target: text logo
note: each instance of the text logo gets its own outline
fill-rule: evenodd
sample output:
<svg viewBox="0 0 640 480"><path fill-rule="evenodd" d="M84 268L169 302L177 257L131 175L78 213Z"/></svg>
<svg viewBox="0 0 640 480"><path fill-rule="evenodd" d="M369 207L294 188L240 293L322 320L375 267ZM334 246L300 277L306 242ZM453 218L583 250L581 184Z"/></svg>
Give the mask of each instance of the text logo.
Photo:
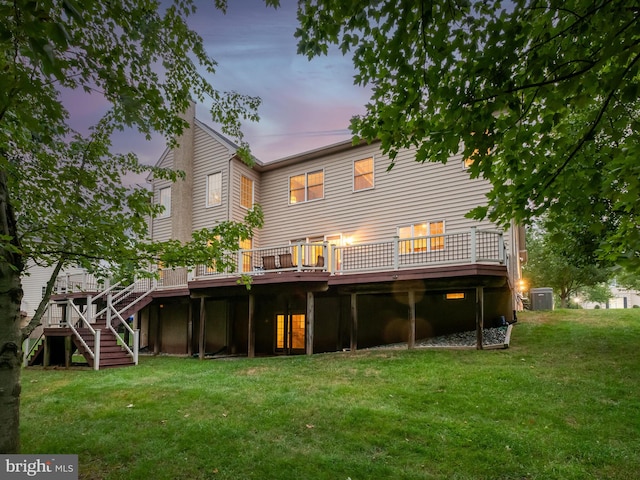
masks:
<svg viewBox="0 0 640 480"><path fill-rule="evenodd" d="M0 455L0 478L8 480L29 479L68 480L78 480L78 455Z"/></svg>

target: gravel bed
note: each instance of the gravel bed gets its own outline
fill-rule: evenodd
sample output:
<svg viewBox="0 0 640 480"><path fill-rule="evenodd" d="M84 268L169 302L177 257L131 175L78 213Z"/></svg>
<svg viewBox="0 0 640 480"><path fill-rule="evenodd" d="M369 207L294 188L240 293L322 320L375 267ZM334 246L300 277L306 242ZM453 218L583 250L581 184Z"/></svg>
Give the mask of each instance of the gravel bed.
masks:
<svg viewBox="0 0 640 480"><path fill-rule="evenodd" d="M416 346L425 346L423 347L433 346L450 347L467 346L476 347L476 330L435 337L416 341ZM483 346L502 345L505 343L508 326L502 327L483 329Z"/></svg>
<svg viewBox="0 0 640 480"><path fill-rule="evenodd" d="M476 347L476 330L463 332L424 339L416 340L415 347ZM505 344L508 326L502 327L483 329L483 346L496 346ZM406 348L408 343L398 343L375 347L373 348Z"/></svg>

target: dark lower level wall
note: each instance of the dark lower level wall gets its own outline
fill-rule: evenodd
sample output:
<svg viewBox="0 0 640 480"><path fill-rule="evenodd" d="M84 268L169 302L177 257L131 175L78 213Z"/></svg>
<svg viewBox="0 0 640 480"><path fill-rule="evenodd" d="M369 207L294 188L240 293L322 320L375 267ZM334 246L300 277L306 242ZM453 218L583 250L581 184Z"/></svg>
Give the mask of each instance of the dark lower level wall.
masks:
<svg viewBox="0 0 640 480"><path fill-rule="evenodd" d="M356 295L357 327L352 325L351 295L342 295L329 292L314 296L314 353L339 351L350 347L352 330L356 332L357 349L408 341L410 324L409 294L405 292L395 293L364 293ZM142 339L148 339L149 351L177 354L199 353L200 299L192 299L191 310L188 299L183 301L152 303L141 316ZM451 291L415 292L416 340L422 339L476 328L476 288ZM204 354L247 354L249 339L249 297L236 297L229 299L207 299L205 303ZM276 347L276 315L307 314L306 296L283 293L276 295L254 295L255 355L272 355L278 353L293 353L279 351ZM484 327L496 326L503 319L512 321L510 290L484 288ZM448 298L447 293L456 293L455 298ZM189 310L192 316L189 325Z"/></svg>

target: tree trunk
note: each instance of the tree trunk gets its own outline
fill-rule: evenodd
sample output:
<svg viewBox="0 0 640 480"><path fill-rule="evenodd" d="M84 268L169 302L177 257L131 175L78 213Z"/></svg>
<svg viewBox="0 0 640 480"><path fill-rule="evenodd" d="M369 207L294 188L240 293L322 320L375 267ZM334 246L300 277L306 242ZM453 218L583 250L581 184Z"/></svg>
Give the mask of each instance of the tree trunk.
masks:
<svg viewBox="0 0 640 480"><path fill-rule="evenodd" d="M562 290L560 293L561 308L568 308L569 293L571 292Z"/></svg>
<svg viewBox="0 0 640 480"><path fill-rule="evenodd" d="M0 232L4 237L0 246L0 454L10 454L19 452L19 407L21 387L20 380L22 357L21 347L20 310L23 292L20 279L23 268L23 263L17 233L15 218L9 199L7 184L6 172L0 170Z"/></svg>

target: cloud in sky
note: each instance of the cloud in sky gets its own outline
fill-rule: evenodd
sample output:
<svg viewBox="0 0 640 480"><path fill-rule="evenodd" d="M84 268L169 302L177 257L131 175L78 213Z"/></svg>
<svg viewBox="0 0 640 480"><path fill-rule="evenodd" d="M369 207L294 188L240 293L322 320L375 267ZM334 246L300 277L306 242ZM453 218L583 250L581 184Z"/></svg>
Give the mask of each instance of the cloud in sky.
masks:
<svg viewBox="0 0 640 480"><path fill-rule="evenodd" d="M350 57L345 57L336 49L331 55L310 60L296 53L296 40L293 36L297 25L295 0L282 0L280 9L266 8L263 0L230 0L226 15L214 8L213 1L199 1L197 14L189 19L189 25L202 36L209 55L218 62L217 73L208 80L219 90L234 90L244 94L261 97L260 123L246 123L243 129L255 156L263 161L269 161L350 138L348 130L350 118L365 111L364 106L369 97L369 90L353 85L353 69ZM162 153L165 143L161 136L157 136L149 143L137 132L127 131L115 137L116 149L120 151L134 151L144 163L154 163ZM92 117L96 119L105 111L106 103L98 95L72 94L66 92L64 99L73 116L73 124L88 125ZM197 105L197 117L210 125L207 105Z"/></svg>

